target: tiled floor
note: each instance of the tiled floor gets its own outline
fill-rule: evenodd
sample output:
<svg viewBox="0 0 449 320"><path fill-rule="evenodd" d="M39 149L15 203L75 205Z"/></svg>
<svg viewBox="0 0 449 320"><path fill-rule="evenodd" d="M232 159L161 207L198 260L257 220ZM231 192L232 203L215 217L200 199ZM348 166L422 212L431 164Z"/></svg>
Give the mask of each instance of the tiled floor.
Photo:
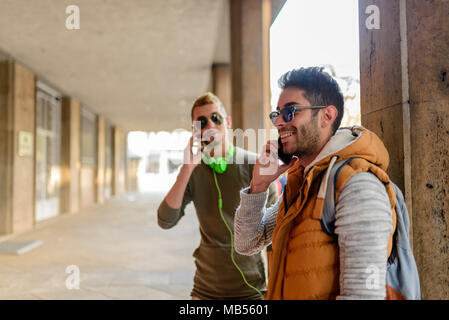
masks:
<svg viewBox="0 0 449 320"><path fill-rule="evenodd" d="M189 299L195 269L192 254L200 239L196 217L192 206L188 207L186 215L175 227L169 230L163 230L157 226L157 207L165 194L153 192L142 194L133 194L110 200L104 204L85 209L78 213L57 217L38 225L34 231L14 236L2 240L16 242L42 240L42 245L22 255L0 255L0 299ZM77 283L72 281L76 275L73 271L66 272L67 266L78 266L80 278L79 289L67 289Z"/></svg>

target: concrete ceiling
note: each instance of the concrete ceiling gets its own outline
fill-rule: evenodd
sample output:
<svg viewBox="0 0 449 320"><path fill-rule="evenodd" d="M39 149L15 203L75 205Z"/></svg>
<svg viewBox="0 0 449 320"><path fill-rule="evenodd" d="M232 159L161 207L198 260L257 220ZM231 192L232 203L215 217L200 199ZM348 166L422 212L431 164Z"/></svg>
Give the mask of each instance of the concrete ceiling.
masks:
<svg viewBox="0 0 449 320"><path fill-rule="evenodd" d="M61 92L80 101L85 106L126 130L138 130L153 131L190 127L190 106L196 96L210 89L210 70L213 63L229 63L229 0L93 0L41 0L37 1L23 0L0 0L0 50L32 70L38 78ZM65 12L66 6L77 4L80 10L80 30L66 30L65 23L68 16Z"/></svg>

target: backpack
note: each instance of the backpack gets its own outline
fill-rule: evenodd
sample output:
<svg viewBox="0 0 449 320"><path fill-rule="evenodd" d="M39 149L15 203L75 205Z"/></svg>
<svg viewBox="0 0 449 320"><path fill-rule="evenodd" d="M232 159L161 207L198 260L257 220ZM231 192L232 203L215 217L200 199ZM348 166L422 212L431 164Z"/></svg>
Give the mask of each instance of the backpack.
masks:
<svg viewBox="0 0 449 320"><path fill-rule="evenodd" d="M395 299L420 300L420 288L418 272L413 253L410 246L409 231L410 227L409 222L409 215L402 192L395 184L390 181L396 195L396 204L395 208L397 217L396 228L393 236L391 253L387 261L386 279L387 293L387 299ZM336 212L335 205L335 188L338 174L342 167L355 158L355 157L337 162L332 161L322 181L327 178L327 186L325 191L324 206L322 214L321 223L322 228L327 234L336 238L335 229L335 216ZM395 290L390 291L388 286ZM400 295L394 294L396 290ZM391 298L392 292L394 297Z"/></svg>

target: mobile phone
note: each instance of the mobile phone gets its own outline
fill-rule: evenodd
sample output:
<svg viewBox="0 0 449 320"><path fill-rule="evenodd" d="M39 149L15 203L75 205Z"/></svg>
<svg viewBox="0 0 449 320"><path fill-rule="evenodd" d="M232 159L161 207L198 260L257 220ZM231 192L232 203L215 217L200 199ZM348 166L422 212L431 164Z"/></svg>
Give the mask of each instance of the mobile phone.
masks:
<svg viewBox="0 0 449 320"><path fill-rule="evenodd" d="M193 132L192 133L193 138L192 140L191 151L193 155L197 155L202 149L201 142L201 135L198 135L195 131Z"/></svg>
<svg viewBox="0 0 449 320"><path fill-rule="evenodd" d="M289 164L293 157L293 155L289 154L285 154L283 151L283 145L281 141L281 139L279 136L278 141L278 157L283 163L288 164Z"/></svg>
<svg viewBox="0 0 449 320"><path fill-rule="evenodd" d="M191 146L191 151L193 155L197 155L198 153L201 149L198 144L193 144L192 148Z"/></svg>

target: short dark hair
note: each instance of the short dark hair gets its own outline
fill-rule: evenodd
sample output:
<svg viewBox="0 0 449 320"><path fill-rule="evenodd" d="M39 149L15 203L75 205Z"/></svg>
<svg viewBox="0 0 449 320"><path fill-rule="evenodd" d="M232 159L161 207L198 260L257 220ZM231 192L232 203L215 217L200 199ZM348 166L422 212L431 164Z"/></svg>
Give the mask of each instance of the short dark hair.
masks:
<svg viewBox="0 0 449 320"><path fill-rule="evenodd" d="M294 69L287 72L278 79L278 84L281 89L292 87L304 90L304 97L313 105L326 105L324 106L334 105L338 112L337 118L334 121L332 129L334 134L340 126L344 111L344 99L339 85L327 72L323 71L324 67L310 67L306 68ZM316 110L315 116L319 110Z"/></svg>

